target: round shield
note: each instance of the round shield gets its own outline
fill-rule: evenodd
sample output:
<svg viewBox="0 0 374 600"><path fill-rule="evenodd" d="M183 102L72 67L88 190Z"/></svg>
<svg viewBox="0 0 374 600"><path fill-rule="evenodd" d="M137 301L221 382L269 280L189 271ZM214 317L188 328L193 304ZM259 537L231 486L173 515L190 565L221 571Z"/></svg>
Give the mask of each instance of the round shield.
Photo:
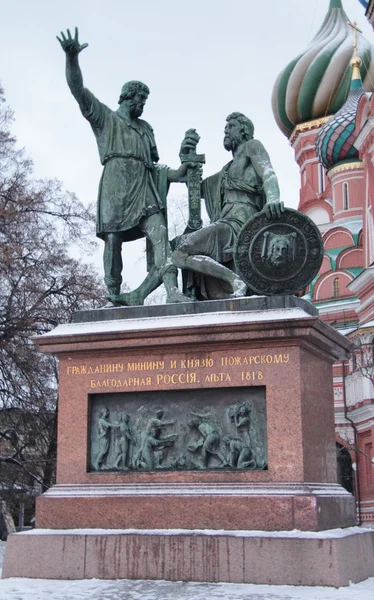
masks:
<svg viewBox="0 0 374 600"><path fill-rule="evenodd" d="M290 295L305 288L317 274L322 262L324 250L322 238L316 225L309 217L295 210L286 208L279 218L269 218L262 212L251 218L243 227L239 234L234 253L236 271L251 290L260 295Z"/></svg>

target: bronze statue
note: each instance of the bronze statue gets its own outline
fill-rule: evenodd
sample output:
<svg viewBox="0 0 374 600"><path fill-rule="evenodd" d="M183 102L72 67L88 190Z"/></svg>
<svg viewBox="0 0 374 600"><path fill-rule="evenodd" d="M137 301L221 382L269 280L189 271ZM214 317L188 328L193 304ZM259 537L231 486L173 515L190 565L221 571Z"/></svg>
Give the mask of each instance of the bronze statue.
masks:
<svg viewBox="0 0 374 600"><path fill-rule="evenodd" d="M167 189L170 183L184 180L188 170L197 166L185 161L176 171L165 167L156 168L159 158L153 131L150 125L140 118L149 94L149 88L140 81L129 81L123 85L119 99L119 107L115 112L98 100L83 84L83 79L78 60L79 53L89 45L79 44L77 27L73 38L69 30L58 39L66 55L66 77L68 85L84 116L89 122L96 139L101 162L104 168L100 182L97 205L97 236L105 241L104 264L105 282L108 292L107 298L116 304L143 304L145 297L163 282L165 286L168 302L180 302L191 301L178 290L176 267L172 265L165 214ZM123 242L135 240L145 236L153 249L152 266L145 280L135 291L125 294L120 294L123 267L121 251Z"/></svg>
<svg viewBox="0 0 374 600"><path fill-rule="evenodd" d="M224 133L224 148L232 153L232 160L218 173L204 180L201 186L201 194L205 201L211 224L181 237L172 256L172 261L174 265L187 271L188 275L185 279L185 293L199 300L227 298L232 295L244 295L246 286L234 270L234 249L239 234L244 224L252 217L263 210L269 219L278 219L284 210L283 202L280 202L278 181L268 155L262 143L253 137L254 131L253 123L243 114L236 112L228 115ZM181 153L196 147L199 138L195 131L190 129L182 143Z"/></svg>
<svg viewBox="0 0 374 600"><path fill-rule="evenodd" d="M159 158L153 131L149 123L140 118L149 95L149 88L140 81L129 81L123 85L119 99L119 107L115 112L98 100L84 85L78 57L88 44L79 44L77 27L73 38L69 30L58 39L66 55L66 77L70 89L95 136L103 169L97 201L97 236L104 241L104 279L108 291L107 298L115 305L141 305L149 294L164 282L167 302L189 302L197 300L222 299L248 294L294 294L305 288L318 271L323 257L323 245L318 229L309 218L291 209L285 209L280 199L278 182L268 154L261 142L255 139L253 122L238 111L227 116L224 134L224 148L232 154L232 160L218 173L201 181L201 167L205 161L205 155L195 153L199 137L195 129L188 129L181 146L179 168L175 170L158 165ZM147 254L148 274L138 288L128 293L121 293L122 273L122 243L143 237L147 238ZM172 241L173 253L169 244L167 226L167 193L171 182L187 182L189 203L188 225L183 235ZM205 200L211 224L201 229L200 198ZM183 271L183 293L178 289L177 268Z"/></svg>

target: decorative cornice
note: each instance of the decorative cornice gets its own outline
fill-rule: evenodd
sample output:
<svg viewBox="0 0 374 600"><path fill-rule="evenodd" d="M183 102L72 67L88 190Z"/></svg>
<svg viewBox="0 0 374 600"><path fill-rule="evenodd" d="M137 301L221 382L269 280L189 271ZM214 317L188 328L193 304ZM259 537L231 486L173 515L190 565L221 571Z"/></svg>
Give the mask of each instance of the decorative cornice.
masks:
<svg viewBox="0 0 374 600"><path fill-rule="evenodd" d="M297 125L294 129L289 139L291 145L296 138L299 133L302 132L319 128L324 124L331 119L333 115L323 117L305 122Z"/></svg>
<svg viewBox="0 0 374 600"><path fill-rule="evenodd" d="M374 266L369 266L360 273L353 281L349 283L349 288L353 293L357 293L367 285L373 282L374 270Z"/></svg>
<svg viewBox="0 0 374 600"><path fill-rule="evenodd" d="M362 161L356 161L352 162L348 162L336 165L337 166L333 167L329 170L328 169L327 175L330 177L338 173L347 171L352 170L356 170L363 169L364 165Z"/></svg>
<svg viewBox="0 0 374 600"><path fill-rule="evenodd" d="M315 301L314 304L317 308L320 314L329 314L340 313L344 311L355 311L359 306L359 299L355 298L347 298L334 300L330 301L324 300Z"/></svg>
<svg viewBox="0 0 374 600"><path fill-rule="evenodd" d="M374 415L374 405L364 405L356 408L356 406L350 407L349 415L350 417L356 425L362 423L363 421L367 421L373 419ZM359 429L367 429L372 425L363 423Z"/></svg>
<svg viewBox="0 0 374 600"><path fill-rule="evenodd" d="M350 339L354 339L363 335L364 334L369 334L374 332L374 327L369 327L365 328L364 324L363 326L359 326L359 328L353 332L350 333L346 336Z"/></svg>

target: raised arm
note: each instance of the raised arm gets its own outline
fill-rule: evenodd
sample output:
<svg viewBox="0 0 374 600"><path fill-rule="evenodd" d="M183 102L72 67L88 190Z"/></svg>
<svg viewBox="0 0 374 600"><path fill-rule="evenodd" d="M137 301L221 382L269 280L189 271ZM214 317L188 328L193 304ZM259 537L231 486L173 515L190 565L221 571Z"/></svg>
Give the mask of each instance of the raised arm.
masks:
<svg viewBox="0 0 374 600"><path fill-rule="evenodd" d="M264 207L267 216L272 217L279 217L284 208L283 204L280 200L280 192L277 178L271 163L270 158L262 143L256 139L252 139L247 144L248 157L249 157L256 172L261 177L266 198L266 203Z"/></svg>
<svg viewBox="0 0 374 600"><path fill-rule="evenodd" d="M85 49L88 45L87 43L80 45L78 38L78 29L76 26L74 38L72 37L69 28L66 35L61 31L61 38L57 36L59 42L66 55L66 79L71 92L80 105L84 98L85 89L83 85L83 76L79 65L78 56L81 51Z"/></svg>

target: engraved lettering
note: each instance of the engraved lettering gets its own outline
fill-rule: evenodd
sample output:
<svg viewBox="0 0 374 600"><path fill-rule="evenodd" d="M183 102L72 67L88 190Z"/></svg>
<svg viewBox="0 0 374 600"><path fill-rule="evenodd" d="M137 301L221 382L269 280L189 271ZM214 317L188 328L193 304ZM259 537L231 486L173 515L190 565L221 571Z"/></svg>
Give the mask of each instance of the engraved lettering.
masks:
<svg viewBox="0 0 374 600"><path fill-rule="evenodd" d="M189 359L181 359L180 362L180 368L185 369L208 368L210 368L214 366L214 359L212 358L193 358Z"/></svg>
<svg viewBox="0 0 374 600"><path fill-rule="evenodd" d="M224 382L231 382L231 376L227 373L212 373L210 374L205 376L205 382L213 383Z"/></svg>
<svg viewBox="0 0 374 600"><path fill-rule="evenodd" d="M156 374L156 381L157 385L163 384L167 385L188 384L197 382L197 376L196 372L188 372L184 373L180 373L166 374L168 373L162 374Z"/></svg>
<svg viewBox="0 0 374 600"><path fill-rule="evenodd" d="M241 380L244 381L249 382L247 381L263 380L263 372L261 371L242 371L241 374Z"/></svg>
<svg viewBox="0 0 374 600"><path fill-rule="evenodd" d="M147 361L143 362L137 362L127 363L127 370L131 372L136 371L144 371L163 370L165 365L163 361Z"/></svg>
<svg viewBox="0 0 374 600"><path fill-rule="evenodd" d="M75 366L71 366L67 367L67 375L73 375L78 376L90 374L104 374L122 372L124 369L124 365L120 363L112 363L108 364L102 364L95 367L84 365Z"/></svg>

